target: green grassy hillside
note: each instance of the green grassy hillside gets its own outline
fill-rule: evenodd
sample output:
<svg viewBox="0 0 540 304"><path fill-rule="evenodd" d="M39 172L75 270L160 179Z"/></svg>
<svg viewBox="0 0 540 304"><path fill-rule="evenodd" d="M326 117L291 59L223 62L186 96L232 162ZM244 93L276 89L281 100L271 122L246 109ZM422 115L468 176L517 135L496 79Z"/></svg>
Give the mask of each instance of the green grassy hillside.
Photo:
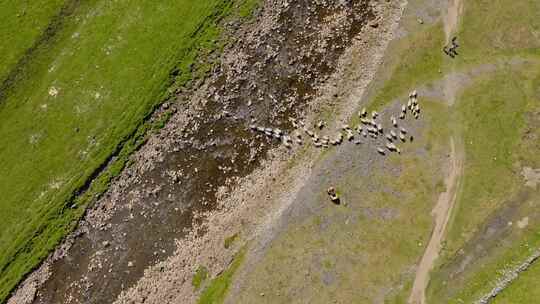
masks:
<svg viewBox="0 0 540 304"><path fill-rule="evenodd" d="M0 37L2 37L2 42L0 45L0 85L7 77L11 70L12 71L19 61L24 61L25 55L34 51L37 45L47 39L50 32L45 31L51 24L51 29L57 25L61 18L55 18L63 13L67 14L76 6L75 1L56 0L46 1L26 1L9 0L0 2L0 20L2 20L0 27ZM72 1L74 5L69 5Z"/></svg>
<svg viewBox="0 0 540 304"><path fill-rule="evenodd" d="M145 133L144 119L167 95L167 89L173 80L180 85L190 80L197 47L213 48L220 32L214 21L230 11L233 1L221 0L196 1L182 0L178 1L103 1L77 2L70 14L60 15L62 26L47 34L48 40L40 42L39 38L47 24L57 22L52 19L64 4L58 1L8 2L1 3L0 16L5 17L0 32L12 43L0 45L0 56L7 58L0 67L0 76L16 73L17 81L10 83L4 90L0 106L0 274L0 303L4 300L16 283L45 256L70 229L94 195L104 190L110 178L122 168L127 157ZM97 179L86 196L76 197L76 192L85 188L88 181L115 152L119 157L112 167ZM14 72L13 68L37 41L37 46ZM170 72L176 67L181 71L176 80L170 78ZM25 12L22 17L14 17L15 12Z"/></svg>

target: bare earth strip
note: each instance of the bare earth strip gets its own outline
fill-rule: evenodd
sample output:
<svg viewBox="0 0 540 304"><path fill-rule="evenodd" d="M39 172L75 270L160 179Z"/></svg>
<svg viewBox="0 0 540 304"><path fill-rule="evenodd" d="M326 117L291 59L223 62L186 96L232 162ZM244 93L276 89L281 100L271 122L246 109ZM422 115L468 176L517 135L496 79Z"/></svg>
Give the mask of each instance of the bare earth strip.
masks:
<svg viewBox="0 0 540 304"><path fill-rule="evenodd" d="M457 187L462 171L462 164L463 158L461 154L457 155L455 143L453 138L451 138L451 148L449 172L445 180L446 190L440 195L437 203L432 211L432 214L435 220L435 226L430 240L418 267L408 303L413 304L426 304L425 293L429 280L429 273L439 255L441 247L441 243L445 235L446 228L456 199ZM457 26L460 14L462 10L462 5L460 0L450 0L448 3L447 11L443 19L445 35L447 43L450 41L451 37ZM457 90L457 83L448 78L444 83L444 90L447 103L451 106L455 103L455 94Z"/></svg>
<svg viewBox="0 0 540 304"><path fill-rule="evenodd" d="M449 173L446 178L445 182L447 190L440 195L437 203L432 212L435 219L435 227L425 252L417 269L416 276L414 281L409 303L414 304L421 304L425 303L425 290L429 281L429 273L432 268L435 261L438 257L441 247L441 245L456 197L459 181L462 174L462 157L457 153L453 138L451 138L451 147Z"/></svg>

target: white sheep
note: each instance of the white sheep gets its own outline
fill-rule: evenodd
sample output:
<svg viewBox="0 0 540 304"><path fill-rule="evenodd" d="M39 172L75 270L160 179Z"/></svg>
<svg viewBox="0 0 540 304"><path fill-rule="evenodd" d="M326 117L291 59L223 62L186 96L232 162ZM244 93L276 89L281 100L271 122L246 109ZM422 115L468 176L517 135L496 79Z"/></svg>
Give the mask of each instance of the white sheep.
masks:
<svg viewBox="0 0 540 304"><path fill-rule="evenodd" d="M354 139L354 133L353 135L352 131L348 130L347 133L347 138L350 142L351 141Z"/></svg>
<svg viewBox="0 0 540 304"><path fill-rule="evenodd" d="M360 115L359 113L360 117L365 117L367 116L367 112L366 108L363 108L360 113Z"/></svg>

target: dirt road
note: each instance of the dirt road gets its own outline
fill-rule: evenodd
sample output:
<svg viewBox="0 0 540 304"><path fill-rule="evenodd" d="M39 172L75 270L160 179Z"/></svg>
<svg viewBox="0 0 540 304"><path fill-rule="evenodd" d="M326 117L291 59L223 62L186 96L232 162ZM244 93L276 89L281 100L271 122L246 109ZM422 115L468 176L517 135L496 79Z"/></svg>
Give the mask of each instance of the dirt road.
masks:
<svg viewBox="0 0 540 304"><path fill-rule="evenodd" d="M430 240L418 267L411 294L408 302L411 304L421 304L425 303L425 290L429 281L429 273L440 252L441 245L456 197L458 186L462 171L462 158L456 150L455 144L453 138L451 138L451 152L449 156L449 172L445 180L446 191L440 194L438 201L433 210L432 214L435 220L435 226Z"/></svg>
<svg viewBox="0 0 540 304"><path fill-rule="evenodd" d="M457 152L453 137L450 139L451 151L449 158L449 168L447 176L445 180L446 191L440 194L437 203L432 211L432 215L435 221L435 225L430 240L418 267L408 303L413 304L425 304L425 290L429 281L429 273L439 255L441 245L456 197L459 180L462 174L462 156L460 152ZM462 9L462 5L461 0L449 0L446 13L443 17L444 28L446 41L448 44L456 29ZM457 89L457 84L449 77L444 83L444 95L448 105L453 105L455 101L455 97Z"/></svg>

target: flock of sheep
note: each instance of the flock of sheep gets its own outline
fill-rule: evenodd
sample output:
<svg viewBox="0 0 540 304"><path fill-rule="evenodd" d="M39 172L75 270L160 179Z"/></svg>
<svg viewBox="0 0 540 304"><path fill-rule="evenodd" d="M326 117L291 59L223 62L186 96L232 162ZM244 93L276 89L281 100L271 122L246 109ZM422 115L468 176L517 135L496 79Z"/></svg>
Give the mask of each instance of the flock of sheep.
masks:
<svg viewBox="0 0 540 304"><path fill-rule="evenodd" d="M249 129L263 134L267 136L281 141L285 147L291 148L294 142L299 145L304 145L303 132L311 139L313 145L318 148L327 148L331 146L341 145L345 139L356 144L363 143L358 139L355 140L355 136L362 137L370 137L376 139L383 135L386 140L385 147L388 151L393 152L400 153L401 151L397 145L398 141L407 142L407 130L399 126L397 118L393 115L389 118L392 126L385 135L381 122L377 121L379 115L375 110L371 114L370 119L367 111L364 107L358 114L360 119L360 124L353 128L348 125L343 125L341 129L332 137L326 136L318 136L316 129L322 130L325 126L325 122L321 121L316 124L313 131L306 126L303 121L298 121L295 119L289 119L296 130L292 132L292 136L277 128L270 128L251 124ZM404 121L409 111L418 120L420 113L420 109L417 91L410 92L407 104L402 105L398 118ZM380 155L385 155L386 151L383 147L379 146L376 149ZM410 136L410 142L414 138Z"/></svg>

